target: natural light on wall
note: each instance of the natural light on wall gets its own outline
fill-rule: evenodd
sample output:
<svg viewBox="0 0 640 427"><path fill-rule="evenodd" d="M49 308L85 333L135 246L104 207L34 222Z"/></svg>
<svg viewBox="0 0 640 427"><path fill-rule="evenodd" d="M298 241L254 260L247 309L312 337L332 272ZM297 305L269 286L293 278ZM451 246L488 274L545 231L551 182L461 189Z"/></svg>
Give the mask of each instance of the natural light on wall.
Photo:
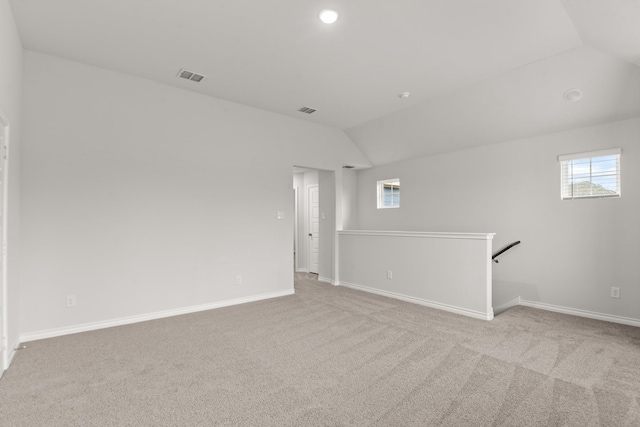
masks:
<svg viewBox="0 0 640 427"><path fill-rule="evenodd" d="M592 198L620 197L620 162L621 148L612 149L558 156L561 168L561 199Z"/></svg>
<svg viewBox="0 0 640 427"><path fill-rule="evenodd" d="M400 180L396 178L394 179L382 180L377 182L377 209L390 208L398 208L400 205Z"/></svg>

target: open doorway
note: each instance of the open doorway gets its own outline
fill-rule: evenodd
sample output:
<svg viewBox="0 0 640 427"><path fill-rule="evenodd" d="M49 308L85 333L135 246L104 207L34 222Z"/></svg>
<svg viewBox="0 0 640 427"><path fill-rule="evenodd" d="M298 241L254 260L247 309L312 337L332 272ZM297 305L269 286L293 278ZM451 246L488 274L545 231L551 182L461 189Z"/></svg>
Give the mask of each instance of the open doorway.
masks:
<svg viewBox="0 0 640 427"><path fill-rule="evenodd" d="M333 268L333 243L335 231L335 183L334 172L312 168L300 167L293 168L294 205L294 271L302 273L310 273L317 274L319 280L332 283Z"/></svg>

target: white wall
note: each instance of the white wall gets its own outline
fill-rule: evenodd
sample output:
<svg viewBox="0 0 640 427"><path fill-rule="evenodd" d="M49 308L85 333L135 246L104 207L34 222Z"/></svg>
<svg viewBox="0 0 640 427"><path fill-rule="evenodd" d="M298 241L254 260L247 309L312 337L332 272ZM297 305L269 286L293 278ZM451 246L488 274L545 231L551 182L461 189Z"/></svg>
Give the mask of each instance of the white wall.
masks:
<svg viewBox="0 0 640 427"><path fill-rule="evenodd" d="M22 47L8 0L0 0L0 112L9 123L11 154L9 159L8 196L8 230L7 299L6 303L7 315L8 349L13 349L17 346L19 338L19 282L20 218L20 188L19 177L21 134L21 108L23 63L22 58Z"/></svg>
<svg viewBox="0 0 640 427"><path fill-rule="evenodd" d="M640 319L640 193L640 118L624 121L401 162L360 171L358 175L358 228L380 230L412 230L466 232L495 232L494 252L517 239L523 243L505 255L493 269L494 308L518 296L530 301L632 319ZM622 146L622 197L618 199L600 199L561 201L557 155L599 149ZM377 210L375 198L376 180L397 177L401 179L401 208ZM621 299L612 299L609 295L611 286L621 287Z"/></svg>
<svg viewBox="0 0 640 427"><path fill-rule="evenodd" d="M23 283L21 297L21 332L32 337L41 331L252 296L292 291L293 287L292 243L293 237L292 164L330 170L339 169L344 162L366 165L367 161L341 131L116 73L32 52L25 52L25 73L22 187L23 201ZM77 295L77 307L67 308L65 296ZM276 220L278 210L286 211L285 220ZM236 286L236 274L243 276L243 283Z"/></svg>
<svg viewBox="0 0 640 427"><path fill-rule="evenodd" d="M357 194L357 173L355 170L343 169L342 174L342 180L343 195L342 199L343 203L342 208L342 229L348 230L357 228L357 205L358 201Z"/></svg>
<svg viewBox="0 0 640 427"><path fill-rule="evenodd" d="M299 269L301 252L303 249L301 246L302 240L302 236L304 232L305 223L304 220L304 207L302 202L304 199L303 191L304 185L304 173L293 173L293 189L297 192L296 209L297 217L295 218L297 231L294 235L295 265L296 272Z"/></svg>
<svg viewBox="0 0 640 427"><path fill-rule="evenodd" d="M320 214L320 250L319 279L326 282L333 283L334 278L333 265L334 243L335 239L336 221L335 215L336 211L336 188L334 171L318 171Z"/></svg>
<svg viewBox="0 0 640 427"><path fill-rule="evenodd" d="M491 252L493 235L476 233L440 233L346 230L338 232L340 258L339 284L345 286L412 302L484 320L491 320L495 316L492 307Z"/></svg>

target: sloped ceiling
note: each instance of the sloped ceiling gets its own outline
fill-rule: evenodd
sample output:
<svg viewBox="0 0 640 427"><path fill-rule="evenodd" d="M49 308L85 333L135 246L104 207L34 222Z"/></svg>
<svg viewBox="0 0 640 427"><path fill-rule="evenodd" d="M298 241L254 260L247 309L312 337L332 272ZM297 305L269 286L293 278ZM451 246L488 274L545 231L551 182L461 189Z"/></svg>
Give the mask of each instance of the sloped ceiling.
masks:
<svg viewBox="0 0 640 427"><path fill-rule="evenodd" d="M359 0L116 0L93 2L82 0L10 0L24 48L161 82L166 84L343 129L375 165L403 159L640 115L640 29L640 0L405 0L383 1ZM316 16L324 7L338 10L341 18L333 25L322 24ZM199 84L175 76L182 67L208 76ZM581 88L585 97L577 103L564 103L561 95L569 88ZM296 111L304 105L318 110L310 116ZM397 95L408 90L413 95L404 101Z"/></svg>
<svg viewBox="0 0 640 427"><path fill-rule="evenodd" d="M507 141L617 120L640 115L640 68L612 55L590 47L580 47L477 83L429 99L415 106L371 121L345 131L375 165L494 143ZM583 99L577 102L566 102L563 97L564 91L578 87L583 93Z"/></svg>
<svg viewBox="0 0 640 427"><path fill-rule="evenodd" d="M587 45L612 53L640 67L640 1L636 0L563 0L563 3L583 41Z"/></svg>

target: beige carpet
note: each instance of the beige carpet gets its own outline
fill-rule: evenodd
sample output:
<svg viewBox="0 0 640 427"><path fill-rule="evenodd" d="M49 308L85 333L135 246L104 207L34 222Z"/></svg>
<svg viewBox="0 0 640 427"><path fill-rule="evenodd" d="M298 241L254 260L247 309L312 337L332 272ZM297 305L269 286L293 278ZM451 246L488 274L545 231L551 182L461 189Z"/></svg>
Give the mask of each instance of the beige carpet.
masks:
<svg viewBox="0 0 640 427"><path fill-rule="evenodd" d="M5 426L523 426L640 426L640 329L519 307L512 308L489 323L313 281L306 275L296 275L296 295L239 306L28 343L0 381L0 425Z"/></svg>

